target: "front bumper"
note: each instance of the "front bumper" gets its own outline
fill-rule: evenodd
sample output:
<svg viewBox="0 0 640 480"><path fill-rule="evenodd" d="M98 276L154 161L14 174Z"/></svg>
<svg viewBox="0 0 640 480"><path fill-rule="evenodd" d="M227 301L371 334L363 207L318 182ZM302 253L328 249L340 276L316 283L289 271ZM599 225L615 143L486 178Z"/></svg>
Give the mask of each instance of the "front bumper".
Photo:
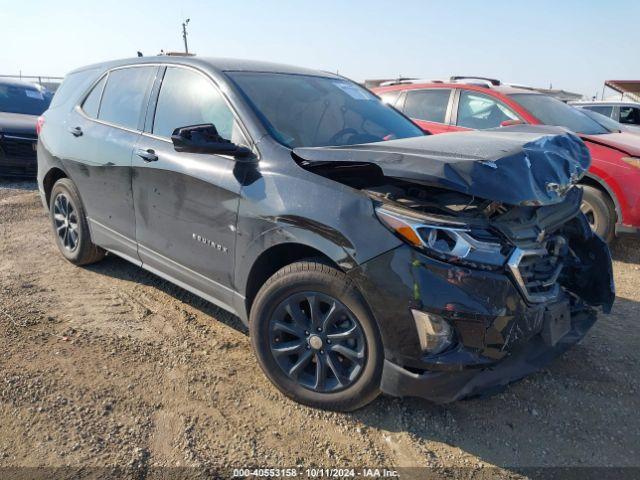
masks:
<svg viewBox="0 0 640 480"><path fill-rule="evenodd" d="M507 385L541 369L582 339L597 319L594 311L584 311L572 316L572 329L553 346L547 346L540 335L534 336L531 340L515 349L503 360L493 365L483 368L462 370L458 372L428 371L421 373L412 372L387 360L384 364L381 389L384 393L394 396L412 396L424 398L436 403L448 403L465 398L496 393L504 389Z"/></svg>
<svg viewBox="0 0 640 480"><path fill-rule="evenodd" d="M373 259L350 272L350 276L358 286L376 319L383 340L385 360L382 391L399 396L418 396L438 402L447 402L503 386L537 370L581 339L596 320L596 310L587 304L602 305L605 310L609 309L614 296L614 290L610 255L607 246L599 237L591 236L574 249L587 259L580 271L563 280L568 287L561 289L559 297L546 303L530 304L506 271L488 271L465 268L435 260L408 246L402 246ZM411 313L412 309L435 314L446 319L455 331L455 344L441 354L430 356L423 354L416 324ZM541 336L546 312L557 302L568 302L571 316L571 330L553 347L546 345Z"/></svg>

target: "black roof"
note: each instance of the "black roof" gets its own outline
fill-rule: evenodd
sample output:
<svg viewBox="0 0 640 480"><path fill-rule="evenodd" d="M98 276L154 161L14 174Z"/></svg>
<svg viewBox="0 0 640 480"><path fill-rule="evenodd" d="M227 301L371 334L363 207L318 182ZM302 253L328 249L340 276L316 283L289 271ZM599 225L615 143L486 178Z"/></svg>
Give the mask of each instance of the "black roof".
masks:
<svg viewBox="0 0 640 480"><path fill-rule="evenodd" d="M108 69L120 66L153 63L188 65L218 72L241 71L280 73L310 75L337 78L342 78L337 75L327 72L299 67L262 61L227 58L198 57L180 56L162 56L137 57L122 59L95 64L79 68L69 73L96 68Z"/></svg>

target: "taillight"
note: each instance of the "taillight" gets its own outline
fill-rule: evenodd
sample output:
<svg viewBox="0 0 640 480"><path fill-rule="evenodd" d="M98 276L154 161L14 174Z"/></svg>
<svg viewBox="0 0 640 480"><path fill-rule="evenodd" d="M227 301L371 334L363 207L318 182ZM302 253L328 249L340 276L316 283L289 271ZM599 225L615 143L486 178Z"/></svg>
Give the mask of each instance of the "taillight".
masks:
<svg viewBox="0 0 640 480"><path fill-rule="evenodd" d="M41 130L45 122L45 120L44 116L39 116L37 120L36 127L36 131L37 135L40 135Z"/></svg>

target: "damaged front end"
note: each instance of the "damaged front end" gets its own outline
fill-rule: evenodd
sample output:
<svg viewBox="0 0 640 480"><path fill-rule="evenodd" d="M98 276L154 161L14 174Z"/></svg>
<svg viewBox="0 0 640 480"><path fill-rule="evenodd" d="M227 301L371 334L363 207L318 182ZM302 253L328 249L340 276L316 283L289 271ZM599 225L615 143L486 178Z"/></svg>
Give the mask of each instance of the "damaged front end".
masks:
<svg viewBox="0 0 640 480"><path fill-rule="evenodd" d="M345 148L296 150L294 154L303 168L359 189L371 197L378 219L406 244L361 265L350 273L368 301L379 324L385 346L385 364L382 389L389 394L420 396L441 403L492 391L539 369L582 338L595 321L598 306L609 313L615 297L610 253L605 242L593 233L580 209L583 190L573 187L589 166L589 153L579 139L563 131L518 129L511 133L475 132L475 161L468 134L441 135L449 140L438 143L439 150L425 138ZM464 156L454 152L461 138L465 146ZM491 174L504 180L497 183Z"/></svg>

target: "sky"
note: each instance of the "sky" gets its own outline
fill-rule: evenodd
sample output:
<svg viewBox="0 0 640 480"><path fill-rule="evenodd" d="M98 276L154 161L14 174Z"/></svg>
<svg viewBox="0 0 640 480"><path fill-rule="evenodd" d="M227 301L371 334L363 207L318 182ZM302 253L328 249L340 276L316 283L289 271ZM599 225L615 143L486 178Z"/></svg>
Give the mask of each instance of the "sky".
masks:
<svg viewBox="0 0 640 480"><path fill-rule="evenodd" d="M605 79L640 79L640 58L636 22L640 15L640 0L532 0L440 1L318 0L153 1L31 0L0 0L0 74L46 75L60 76L77 67L112 59L134 56L140 50L146 55L156 55L161 50L182 50L181 22L188 17L189 49L200 56L229 57L264 60L338 72L357 81L375 78L393 78L399 75L441 80L452 75L478 75L531 86L560 88L592 96L600 93Z"/></svg>

